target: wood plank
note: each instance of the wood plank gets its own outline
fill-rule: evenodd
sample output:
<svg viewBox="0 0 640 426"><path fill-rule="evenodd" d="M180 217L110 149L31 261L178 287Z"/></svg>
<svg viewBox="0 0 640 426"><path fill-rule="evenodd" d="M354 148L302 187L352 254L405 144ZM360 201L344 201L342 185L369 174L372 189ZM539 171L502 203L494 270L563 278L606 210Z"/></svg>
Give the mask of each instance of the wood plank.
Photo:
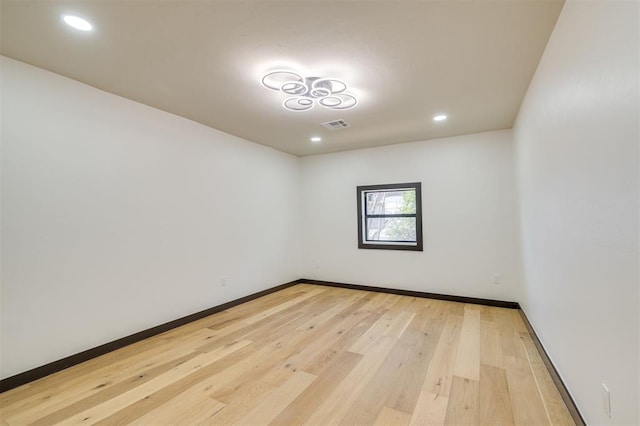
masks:
<svg viewBox="0 0 640 426"><path fill-rule="evenodd" d="M309 417L307 424L325 425L330 424L338 424L349 411L356 398L364 391L372 377L376 372L387 356L397 341L396 339L388 336L381 336L375 343L369 352L363 355L362 359L351 371L345 378L323 402L313 412Z"/></svg>
<svg viewBox="0 0 640 426"><path fill-rule="evenodd" d="M318 311L322 311L322 305L328 297L326 292L321 293L313 292L306 292L313 295L310 297L299 297L296 304L290 304L287 301L287 307L280 310L274 310L270 308L273 313L257 323L248 323L244 320L215 331L214 337L211 342L198 348L201 351L206 351L219 346L225 344L238 340L251 340L260 344L269 344L279 338L281 334L290 332L293 324L297 327L310 320L308 316ZM258 314L254 312L249 318L253 318Z"/></svg>
<svg viewBox="0 0 640 426"><path fill-rule="evenodd" d="M566 405L565 405L559 392L548 372L542 359L529 333L527 332L521 332L521 340L525 348L528 362L531 367L536 382L551 424L556 425L574 425L575 423Z"/></svg>
<svg viewBox="0 0 640 426"><path fill-rule="evenodd" d="M509 314L507 309L499 309L494 312L494 316L500 340L500 344L502 355L502 359L501 364L502 368L506 368L506 364L505 361L507 357L513 357L517 356L521 353L520 344L516 338L519 334L513 321L513 317Z"/></svg>
<svg viewBox="0 0 640 426"><path fill-rule="evenodd" d="M248 386L252 386L256 378L286 360L285 368L294 372L300 369L294 361L299 354L310 344L322 339L322 337L334 327L333 322L338 320L340 314L330 321L326 319L323 324L316 324L314 321L317 316L313 317L311 306L309 313L313 318L312 322L318 327L308 327L309 321L301 322L304 318L287 324L278 330L280 338L274 341L274 348L268 352L268 358L263 355L252 356L250 360L236 365L234 369L244 371L232 380L227 380L211 395L216 399L226 401L226 394L234 394ZM247 365L246 362L253 363L253 366Z"/></svg>
<svg viewBox="0 0 640 426"><path fill-rule="evenodd" d="M285 384L275 390L263 401L234 424L240 425L265 424L269 423L283 410L315 380L316 376L300 371L295 373Z"/></svg>
<svg viewBox="0 0 640 426"><path fill-rule="evenodd" d="M363 392L354 403L349 412L341 421L344 424L370 424L374 422L378 414L376 408L380 409L384 406L411 414L419 396L425 374L435 346L442 329L442 322L432 320L429 309L421 309L413 318L410 324L371 379L367 386L367 392ZM382 328L380 337L389 337Z"/></svg>
<svg viewBox="0 0 640 426"><path fill-rule="evenodd" d="M373 424L381 426L400 426L409 425L410 419L411 421L411 416L408 414L385 406L381 410L379 414Z"/></svg>
<svg viewBox="0 0 640 426"><path fill-rule="evenodd" d="M362 359L363 355L350 352L344 352L334 359L333 367L320 377L303 392L270 423L276 425L282 425L303 424L308 418L312 412L336 387L353 369Z"/></svg>
<svg viewBox="0 0 640 426"><path fill-rule="evenodd" d="M117 355L108 354L74 367L73 372L65 370L31 384L2 394L0 405L3 409L3 415L10 417L18 413L35 410L42 416L56 410L62 405L80 396L84 397L99 392L105 388L128 378L132 375L128 370L151 370L153 367L194 352L190 346L194 342L206 342L210 332L206 329L194 331L186 334L178 332L164 336L169 338L157 339L156 337L131 345L140 351L132 353L130 346L117 351ZM157 350L168 346L167 350Z"/></svg>
<svg viewBox="0 0 640 426"><path fill-rule="evenodd" d="M312 343L291 360L298 365L301 369L315 375L321 374L328 365L331 365L335 357L344 352L351 346L382 316L386 309L378 304L365 301L357 310L349 312L347 316L328 334L321 340L319 339Z"/></svg>
<svg viewBox="0 0 640 426"><path fill-rule="evenodd" d="M310 317L308 321L300 325L296 330L301 331L305 329L311 330L324 324L331 320L335 321L340 315L345 310L349 311L351 306L362 296L354 293L348 295L343 295L334 299L328 299L321 307L309 315Z"/></svg>
<svg viewBox="0 0 640 426"><path fill-rule="evenodd" d="M257 350L251 344L211 364L201 368L189 375L173 382L152 394L136 401L127 407L116 412L97 423L102 425L125 424L133 422L140 417L161 406L177 396L193 387L205 386L205 391L212 392L246 374L247 369L253 368L260 363L260 359L267 359L269 354L273 353L277 348L277 343L273 343L269 346L263 347Z"/></svg>
<svg viewBox="0 0 640 426"><path fill-rule="evenodd" d="M143 371L117 383L106 385L98 393L88 392L84 398L75 392L61 392L61 397L56 399L57 403L52 406L39 407L29 410L25 410L24 415L19 422L45 426L62 422L66 419L76 414L114 398L123 393L133 389L147 382L197 356L197 353L194 353L178 358L172 360L164 364Z"/></svg>
<svg viewBox="0 0 640 426"><path fill-rule="evenodd" d="M398 338L406 328L416 313L410 314L404 312L395 312L393 313L387 313L372 325L369 330L367 330L361 338L349 348L349 351L363 354L370 350L371 345L375 346L375 341L381 336L390 336L396 338Z"/></svg>
<svg viewBox="0 0 640 426"><path fill-rule="evenodd" d="M225 407L208 420L212 424L225 425L234 424L268 396L273 391L284 384L296 372L286 365L282 365L275 369L271 369L265 374L255 380L252 385L239 387L238 390L228 395L223 395L227 401ZM215 397L217 393L214 393L210 396Z"/></svg>
<svg viewBox="0 0 640 426"><path fill-rule="evenodd" d="M402 367L394 379L397 385L390 388L385 401L385 406L407 413L412 414L420 394L428 368L432 360L436 344L440 340L446 317L438 315L439 309L428 309L419 309L410 325L401 337L397 346L403 344L410 348L409 357L403 362Z"/></svg>
<svg viewBox="0 0 640 426"><path fill-rule="evenodd" d="M410 425L429 426L443 426L445 423L446 414L449 401L447 397L437 394L421 391L416 407L410 420Z"/></svg>
<svg viewBox="0 0 640 426"><path fill-rule="evenodd" d="M199 388L194 387L183 393L177 396L168 402L153 410L136 420L134 424L141 425L194 425L206 423L218 412L226 405L209 397Z"/></svg>
<svg viewBox="0 0 640 426"><path fill-rule="evenodd" d="M518 310L512 309L503 309L509 317L515 329L519 333L528 333L528 330L521 315Z"/></svg>
<svg viewBox="0 0 640 426"><path fill-rule="evenodd" d="M302 296L314 288L301 285L297 285L280 291L273 293L264 296L239 305L234 306L224 311L230 316L239 316L243 318L253 315L257 312L273 307L298 297ZM207 327L216 327L213 325L207 325Z"/></svg>
<svg viewBox="0 0 640 426"><path fill-rule="evenodd" d="M448 397L451 385L460 337L463 320L463 316L454 314L448 316L427 372L422 389L425 392Z"/></svg>
<svg viewBox="0 0 640 426"><path fill-rule="evenodd" d="M89 399L95 403L111 393L123 392L152 378L160 371L165 371L172 362L198 355L191 346L207 342L209 331L205 329L195 331L174 341L167 351L147 351L121 359L114 363L105 365L102 359L95 360L96 370L48 387L50 392L37 394L25 399L24 404L14 405L12 409L7 407L5 415L11 417L19 413L17 418L19 422L31 423L37 419L57 413L61 407L76 405L80 397L84 400ZM135 374L131 374L131 370L135 370Z"/></svg>
<svg viewBox="0 0 640 426"><path fill-rule="evenodd" d="M480 325L480 331L481 335L480 344L480 360L481 364L498 368L503 368L503 357L501 343L501 337L500 332L494 321L489 321L482 319Z"/></svg>
<svg viewBox="0 0 640 426"><path fill-rule="evenodd" d="M550 421L537 386L533 373L527 359L524 347L520 341L519 337L511 336L509 337L514 340L513 348L517 350L514 356L506 356L504 360L505 364L507 380L514 418L516 424L550 425Z"/></svg>
<svg viewBox="0 0 640 426"><path fill-rule="evenodd" d="M301 301L308 299L326 292L326 289L316 289L296 298L283 303L277 305L269 309L263 311L257 314L253 315L243 321L247 324L253 324L257 322L261 321L268 317L278 313L288 308L296 305Z"/></svg>
<svg viewBox="0 0 640 426"><path fill-rule="evenodd" d="M457 350L456 358L454 366L454 375L475 381L479 381L480 367L480 311L472 308L465 306L465 310L461 332L460 341Z"/></svg>
<svg viewBox="0 0 640 426"><path fill-rule="evenodd" d="M480 417L479 381L469 379L462 377L454 376L450 393L445 421L445 425L459 426L470 425L476 425L481 424Z"/></svg>
<svg viewBox="0 0 640 426"><path fill-rule="evenodd" d="M479 390L480 400L480 420L481 424L496 425L514 425L515 423L511 407L511 402L505 369L482 365L480 375L480 386Z"/></svg>
<svg viewBox="0 0 640 426"><path fill-rule="evenodd" d="M110 416L114 413L126 407L134 402L147 397L162 388L175 381L187 376L200 369L237 350L251 343L250 341L239 341L236 344L224 347L212 352L201 354L181 364L145 383L135 388L121 394L111 399L74 415L64 420L64 422L69 424L90 422L96 423Z"/></svg>

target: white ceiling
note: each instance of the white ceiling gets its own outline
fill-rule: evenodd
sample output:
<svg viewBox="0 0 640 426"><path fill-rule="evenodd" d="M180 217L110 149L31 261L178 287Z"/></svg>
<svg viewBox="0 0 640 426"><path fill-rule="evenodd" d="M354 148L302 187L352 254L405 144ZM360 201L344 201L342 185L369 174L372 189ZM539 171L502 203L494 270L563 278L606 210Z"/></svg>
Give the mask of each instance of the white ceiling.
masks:
<svg viewBox="0 0 640 426"><path fill-rule="evenodd" d="M563 0L381 1L166 1L104 0L63 1L1 0L1 48L2 54L264 145L297 155L306 155L510 128L563 4ZM278 68L294 68L305 75L341 78L361 100L357 108L336 112L318 106L306 112L290 112L281 107L284 95L264 88L260 82L262 74ZM84 34L62 24L61 14L75 14L92 21L95 30ZM319 123L344 118L352 127L330 132ZM433 115L446 112L450 119L434 123ZM323 141L315 145L308 140L312 136L321 136Z"/></svg>

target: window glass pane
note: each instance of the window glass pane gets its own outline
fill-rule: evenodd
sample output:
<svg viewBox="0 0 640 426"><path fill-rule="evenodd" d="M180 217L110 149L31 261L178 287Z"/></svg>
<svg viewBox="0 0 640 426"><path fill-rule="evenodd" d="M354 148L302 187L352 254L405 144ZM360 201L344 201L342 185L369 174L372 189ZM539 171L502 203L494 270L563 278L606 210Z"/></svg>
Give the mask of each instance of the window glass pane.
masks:
<svg viewBox="0 0 640 426"><path fill-rule="evenodd" d="M416 217L410 217L408 218L371 218L367 219L367 232L368 230L367 240L372 241L391 241L414 242L416 241Z"/></svg>
<svg viewBox="0 0 640 426"><path fill-rule="evenodd" d="M416 214L416 194L413 188L408 190L400 190L366 192L366 214Z"/></svg>

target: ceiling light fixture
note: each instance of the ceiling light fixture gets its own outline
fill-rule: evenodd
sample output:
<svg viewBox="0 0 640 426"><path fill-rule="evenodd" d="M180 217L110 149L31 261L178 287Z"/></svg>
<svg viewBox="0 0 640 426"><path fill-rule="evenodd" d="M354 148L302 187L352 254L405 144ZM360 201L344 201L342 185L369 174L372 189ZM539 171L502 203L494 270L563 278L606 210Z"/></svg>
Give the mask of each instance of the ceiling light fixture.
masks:
<svg viewBox="0 0 640 426"><path fill-rule="evenodd" d="M70 15L63 15L63 19L66 24L76 29L83 31L90 31L94 28L91 23L84 19L76 16Z"/></svg>
<svg viewBox="0 0 640 426"><path fill-rule="evenodd" d="M447 115L437 115L433 117L434 122L435 121L443 121L447 119Z"/></svg>
<svg viewBox="0 0 640 426"><path fill-rule="evenodd" d="M344 110L352 108L358 104L358 100L354 95L346 93L347 87L346 83L338 79L332 78L310 77L304 77L298 73L290 70L275 70L264 75L261 82L264 87L290 96L283 101L284 108L291 111L303 111L310 110L316 103L329 109L338 110Z"/></svg>
<svg viewBox="0 0 640 426"><path fill-rule="evenodd" d="M315 136L317 137L311 137L310 140L312 142L321 142L323 138Z"/></svg>

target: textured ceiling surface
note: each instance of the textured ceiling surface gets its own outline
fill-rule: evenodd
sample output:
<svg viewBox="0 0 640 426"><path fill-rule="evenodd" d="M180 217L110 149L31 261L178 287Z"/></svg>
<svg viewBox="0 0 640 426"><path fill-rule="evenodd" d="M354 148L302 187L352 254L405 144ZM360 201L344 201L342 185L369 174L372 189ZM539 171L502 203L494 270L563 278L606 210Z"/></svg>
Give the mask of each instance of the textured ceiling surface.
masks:
<svg viewBox="0 0 640 426"><path fill-rule="evenodd" d="M563 0L381 1L62 1L2 0L1 7L1 54L55 72L95 87L199 122L245 139L297 155L308 155L510 128L563 5ZM263 87L260 80L265 73L280 69L292 69L306 77L331 77L343 80L360 102L354 109L334 110L316 105L308 111L292 112L281 107L286 95ZM62 24L62 14L76 14L92 22L95 30L84 34ZM330 131L320 123L342 119L351 127ZM442 112L448 115L447 121L434 122L431 117ZM308 139L317 135L324 140L314 144Z"/></svg>

